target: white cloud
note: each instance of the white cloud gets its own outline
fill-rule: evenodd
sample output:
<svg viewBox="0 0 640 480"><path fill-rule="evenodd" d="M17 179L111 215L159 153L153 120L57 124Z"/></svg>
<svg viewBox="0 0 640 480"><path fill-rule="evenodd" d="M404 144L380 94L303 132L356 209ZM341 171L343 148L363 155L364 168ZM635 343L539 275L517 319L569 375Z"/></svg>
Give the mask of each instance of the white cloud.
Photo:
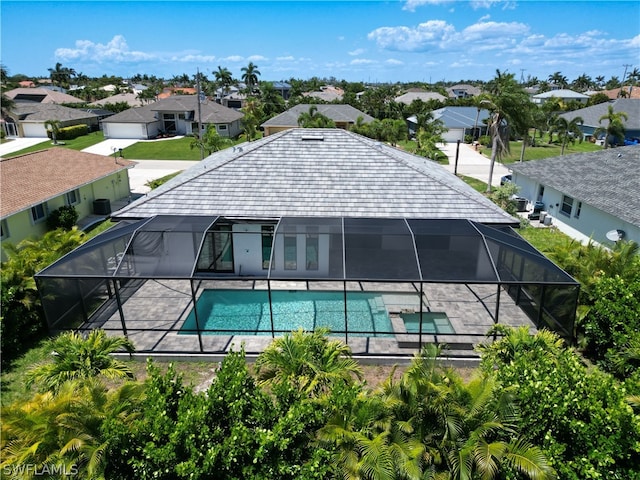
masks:
<svg viewBox="0 0 640 480"><path fill-rule="evenodd" d="M377 63L377 61L369 59L357 58L359 59L355 59L350 62L350 65L368 65Z"/></svg>
<svg viewBox="0 0 640 480"><path fill-rule="evenodd" d="M295 57L293 56L285 56L281 57L276 57L276 60L279 61L294 61L295 59Z"/></svg>
<svg viewBox="0 0 640 480"><path fill-rule="evenodd" d="M365 53L366 50L362 48L359 48L348 52L348 55L353 56L357 56L362 54Z"/></svg>
<svg viewBox="0 0 640 480"><path fill-rule="evenodd" d="M414 27L401 26L395 27L381 27L373 31L368 34L368 39L376 42L379 47L390 50L409 51L421 51L433 46L438 46L443 42L447 42L455 32L455 28L446 22L441 20L431 20Z"/></svg>
<svg viewBox="0 0 640 480"><path fill-rule="evenodd" d="M56 58L64 61L75 60L84 60L93 61L99 63L110 61L111 62L136 62L157 59L156 55L140 51L130 50L125 39L122 35L116 35L106 44L97 43L87 40L77 40L75 43L75 48L59 48L55 50L54 54Z"/></svg>
<svg viewBox="0 0 640 480"><path fill-rule="evenodd" d="M479 22L466 28L462 31L462 35L465 41L482 40L489 38L510 37L510 38L523 36L529 33L529 27L523 23L515 22L506 23L500 22L487 21L485 22Z"/></svg>
<svg viewBox="0 0 640 480"><path fill-rule="evenodd" d="M442 5L454 2L456 0L407 0L404 6L403 5L403 10L414 12L416 8L426 5Z"/></svg>
<svg viewBox="0 0 640 480"><path fill-rule="evenodd" d="M393 58L390 58L386 60L385 63L391 65L404 65L404 62L401 61Z"/></svg>
<svg viewBox="0 0 640 480"><path fill-rule="evenodd" d="M246 59L242 56L238 55L232 55L222 59L223 61L236 62L242 62Z"/></svg>
<svg viewBox="0 0 640 480"><path fill-rule="evenodd" d="M254 62L261 61L267 61L268 59L268 58L261 55L252 55L246 58L248 59L246 60Z"/></svg>
<svg viewBox="0 0 640 480"><path fill-rule="evenodd" d="M214 55L187 54L183 55L176 55L171 57L171 61L177 62L188 63L207 63L214 62L216 58Z"/></svg>

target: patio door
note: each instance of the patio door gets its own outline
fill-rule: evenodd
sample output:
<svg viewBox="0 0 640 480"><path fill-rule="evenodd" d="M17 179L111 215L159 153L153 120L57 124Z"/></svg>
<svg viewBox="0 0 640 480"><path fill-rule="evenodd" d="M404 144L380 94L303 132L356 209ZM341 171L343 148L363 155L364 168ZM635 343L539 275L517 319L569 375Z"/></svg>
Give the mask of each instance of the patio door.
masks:
<svg viewBox="0 0 640 480"><path fill-rule="evenodd" d="M204 272L229 273L234 273L233 240L231 225L226 225L217 225L211 230L207 232L197 264L197 271Z"/></svg>

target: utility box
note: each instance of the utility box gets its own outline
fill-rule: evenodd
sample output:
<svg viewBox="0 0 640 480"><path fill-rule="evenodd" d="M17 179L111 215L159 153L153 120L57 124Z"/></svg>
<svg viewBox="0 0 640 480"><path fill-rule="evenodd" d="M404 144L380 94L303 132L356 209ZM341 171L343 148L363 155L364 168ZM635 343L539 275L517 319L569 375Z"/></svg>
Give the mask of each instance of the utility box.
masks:
<svg viewBox="0 0 640 480"><path fill-rule="evenodd" d="M95 199L93 202L93 213L97 215L109 215L111 212L110 199Z"/></svg>

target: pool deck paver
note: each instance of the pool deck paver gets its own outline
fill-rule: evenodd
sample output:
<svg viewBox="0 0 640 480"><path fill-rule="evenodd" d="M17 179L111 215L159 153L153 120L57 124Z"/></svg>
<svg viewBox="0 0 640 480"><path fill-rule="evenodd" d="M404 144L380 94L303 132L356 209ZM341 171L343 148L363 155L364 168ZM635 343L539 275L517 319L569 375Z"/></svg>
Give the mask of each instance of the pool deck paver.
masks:
<svg viewBox="0 0 640 480"><path fill-rule="evenodd" d="M122 306L128 336L133 342L138 352L183 355L207 353L226 353L231 349L239 349L242 345L247 353L259 353L271 343L272 337L269 333L262 335L200 335L180 333L180 329L192 308L191 286L188 280L147 280L123 286L121 292L126 300ZM474 346L487 341L486 332L494 323L498 287L494 285L436 284L423 284L423 311L445 312L456 334L422 334L422 343L432 342L450 345L451 349L471 354ZM418 334L407 333L403 322L398 323L400 312L420 312L420 285L411 283L372 283L348 282L347 288L353 291L383 292L383 300L394 325L395 337L369 337L350 335L346 339L354 355L373 356L395 355L402 356L416 353L420 338ZM526 325L535 330L533 323L503 289L500 295L500 322L514 326ZM343 282L272 281L271 290L285 289L296 290L342 290ZM88 328L100 327L114 335L123 335L122 323L118 310L104 308L106 319L96 315ZM215 281L202 281L198 286L198 295L207 288L266 289L266 281Z"/></svg>

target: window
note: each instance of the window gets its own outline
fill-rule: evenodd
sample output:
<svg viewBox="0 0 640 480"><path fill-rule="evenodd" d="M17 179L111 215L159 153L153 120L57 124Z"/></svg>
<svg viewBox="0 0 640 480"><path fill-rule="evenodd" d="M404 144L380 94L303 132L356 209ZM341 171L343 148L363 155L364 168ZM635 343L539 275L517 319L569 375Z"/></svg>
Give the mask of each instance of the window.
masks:
<svg viewBox="0 0 640 480"><path fill-rule="evenodd" d="M0 239L5 239L9 237L10 236L7 223L5 219L0 222Z"/></svg>
<svg viewBox="0 0 640 480"><path fill-rule="evenodd" d="M33 223L38 223L44 221L46 218L47 212L46 203L42 203L31 208L31 215Z"/></svg>
<svg viewBox="0 0 640 480"><path fill-rule="evenodd" d="M574 212L574 217L577 218L581 217L580 216L582 206L582 202L579 201L577 204L575 214Z"/></svg>
<svg viewBox="0 0 640 480"><path fill-rule="evenodd" d="M270 225L262 226L261 230L262 236L262 266L263 270L268 270L270 265L272 245L273 239L274 230L274 226Z"/></svg>
<svg viewBox="0 0 640 480"><path fill-rule="evenodd" d="M217 125L218 130L227 130L227 125Z"/></svg>
<svg viewBox="0 0 640 480"><path fill-rule="evenodd" d="M285 270L297 270L297 237L294 235L284 235L284 266Z"/></svg>
<svg viewBox="0 0 640 480"><path fill-rule="evenodd" d="M318 270L318 262L319 240L318 235L310 234L306 236L306 266L307 270Z"/></svg>
<svg viewBox="0 0 640 480"><path fill-rule="evenodd" d="M65 196L66 204L70 206L75 205L80 203L80 197L79 190L77 189L67 193Z"/></svg>
<svg viewBox="0 0 640 480"><path fill-rule="evenodd" d="M571 197L564 195L562 199L561 213L566 214L564 215L570 216L571 214L574 199Z"/></svg>
<svg viewBox="0 0 640 480"><path fill-rule="evenodd" d="M176 125L175 114L171 113L171 114L164 113L166 114L163 114L163 124L165 132L170 133L174 133L176 130Z"/></svg>

